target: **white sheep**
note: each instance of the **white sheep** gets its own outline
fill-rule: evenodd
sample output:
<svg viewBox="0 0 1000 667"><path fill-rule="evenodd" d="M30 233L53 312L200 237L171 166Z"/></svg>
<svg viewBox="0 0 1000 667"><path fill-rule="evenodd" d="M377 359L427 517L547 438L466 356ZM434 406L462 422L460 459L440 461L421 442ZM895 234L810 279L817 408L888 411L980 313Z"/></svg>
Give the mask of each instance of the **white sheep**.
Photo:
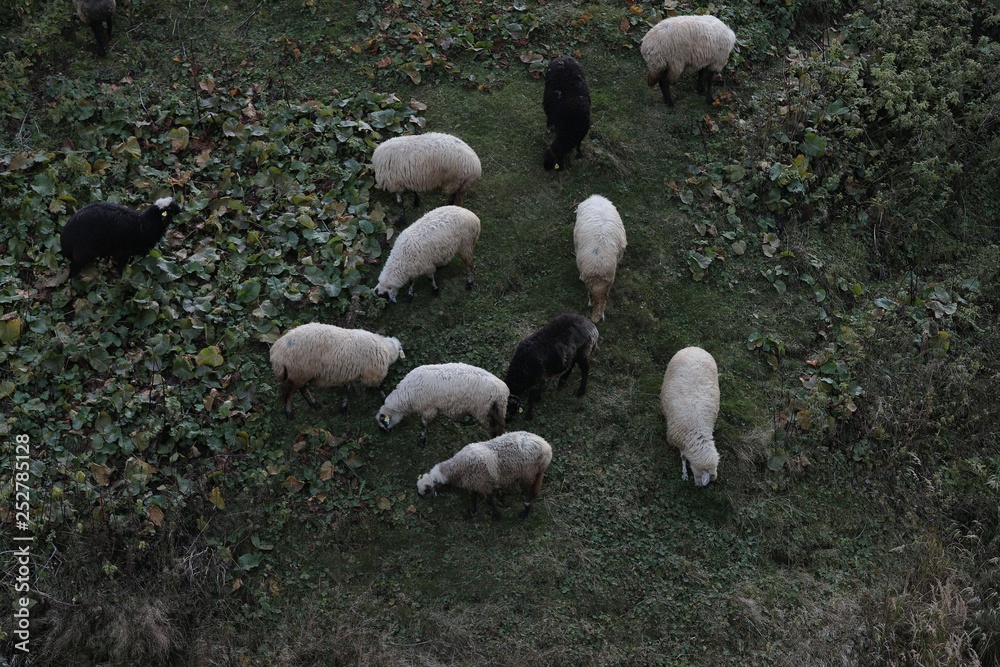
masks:
<svg viewBox="0 0 1000 667"><path fill-rule="evenodd" d="M382 270L375 291L380 296L386 295L394 304L399 289L410 283L407 300L412 300L415 279L424 275L430 278L435 296L440 292L435 279L436 269L449 263L457 253L467 268L467 290L473 287L473 251L481 230L480 220L474 213L458 206L443 206L430 211L403 231L398 237Z"/></svg>
<svg viewBox="0 0 1000 667"><path fill-rule="evenodd" d="M648 67L647 83L650 87L658 82L666 105L673 106L670 88L686 71L698 70L697 90L703 92L702 76L707 75L706 101L711 104L714 100L712 85L715 74L721 73L735 44L735 34L728 26L716 17L708 15L669 16L648 31L641 42L640 51Z"/></svg>
<svg viewBox="0 0 1000 667"><path fill-rule="evenodd" d="M475 152L463 141L457 137L442 133L428 133L420 135L409 135L390 138L377 146L372 155L372 163L377 186L389 192L395 193L400 209L400 224L405 224L405 210L403 206L403 193L414 192L414 206L419 206L419 193L441 189L449 198L449 204L462 205L464 196L481 177L481 163Z"/></svg>
<svg viewBox="0 0 1000 667"><path fill-rule="evenodd" d="M578 205L576 212L577 216L573 234L576 258L581 280L588 290L588 306L592 306L591 321L595 323L604 319L607 297L614 282L618 263L623 256L627 243L625 230L620 216L614 205L603 196L593 195Z"/></svg>
<svg viewBox="0 0 1000 667"><path fill-rule="evenodd" d="M474 417L491 438L502 434L506 427L506 413L509 391L504 382L484 369L463 363L447 363L436 365L424 365L411 370L386 398L376 417L379 427L386 432L397 424L409 413L419 413L422 418L422 427L418 440L418 447L424 447L428 425L440 412L453 420L468 414Z"/></svg>
<svg viewBox="0 0 1000 667"><path fill-rule="evenodd" d="M720 404L717 364L711 354L698 347L687 347L677 352L668 364L661 389L661 406L667 422L667 440L680 450L682 463L682 480L688 480L685 462L689 463L696 486L704 486L716 479L719 456L714 444L713 431Z"/></svg>
<svg viewBox="0 0 1000 667"><path fill-rule="evenodd" d="M346 386L341 408L346 413L348 384L358 380L365 386L376 386L384 379L391 364L405 357L400 341L393 337L386 337L360 329L347 329L319 323L308 323L292 329L279 338L270 348L270 361L273 372L280 381L279 400L288 419L292 419L291 401L296 391L301 391L308 404L315 410L320 407L306 387L311 383L317 387Z"/></svg>
<svg viewBox="0 0 1000 667"><path fill-rule="evenodd" d="M471 517L476 513L478 494L486 495L495 520L501 516L494 503L493 492L516 483L521 485L525 492L524 506L519 518L525 519L530 512L532 501L539 494L544 474L551 461L552 448L543 438L529 432L517 431L504 434L488 441L468 444L452 457L435 465L430 472L419 478L417 485L419 496L433 492L436 496L437 489L443 485L449 485L472 492Z"/></svg>

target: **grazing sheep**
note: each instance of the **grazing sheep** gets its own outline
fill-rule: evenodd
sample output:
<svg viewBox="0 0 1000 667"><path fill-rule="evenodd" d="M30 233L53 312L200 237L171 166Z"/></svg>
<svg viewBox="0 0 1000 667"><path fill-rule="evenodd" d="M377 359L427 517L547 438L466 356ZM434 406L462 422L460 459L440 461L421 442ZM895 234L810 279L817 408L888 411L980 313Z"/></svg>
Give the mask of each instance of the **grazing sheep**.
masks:
<svg viewBox="0 0 1000 667"><path fill-rule="evenodd" d="M528 403L525 419L532 420L534 404L539 400L547 379L560 374L558 389L564 387L575 364L580 366L582 376L577 396L585 395L589 371L589 358L598 341L598 331L596 326L586 318L575 314L563 314L555 318L538 330L523 339L518 345L511 360L505 380L511 395L508 403L507 420L511 419L520 409L521 400L526 396Z"/></svg>
<svg viewBox="0 0 1000 667"><path fill-rule="evenodd" d="M98 55L104 57L106 53L105 40L103 34L103 25L106 24L107 30L107 42L110 43L113 18L116 8L116 0L74 0L75 8L78 16L84 25L91 28L95 37Z"/></svg>
<svg viewBox="0 0 1000 667"><path fill-rule="evenodd" d="M617 266L624 253L627 243L625 230L621 218L613 204L603 196L593 195L578 205L574 234L575 255L581 281L585 284L589 294L588 306L592 306L591 321L596 322L603 320L607 297L615 279Z"/></svg>
<svg viewBox="0 0 1000 667"><path fill-rule="evenodd" d="M279 400L288 419L292 419L291 401L295 391L300 390L310 407L317 410L320 406L305 386L311 383L318 387L346 386L341 408L346 414L348 383L358 380L366 386L376 386L384 379L391 364L405 356L399 340L358 329L347 329L319 323L308 323L292 329L279 338L270 348L270 361L273 372L280 381Z"/></svg>
<svg viewBox="0 0 1000 667"><path fill-rule="evenodd" d="M543 165L546 170L559 169L567 163L568 155L575 147L577 158L582 155L580 145L589 130L591 122L591 101L583 69L577 60L567 55L551 60L545 71L545 85L543 99L543 109L545 113L547 128L555 130L556 136L552 143L543 153Z"/></svg>
<svg viewBox="0 0 1000 667"><path fill-rule="evenodd" d="M501 435L505 431L506 417L505 413L510 391L501 380L484 369L462 363L419 366L408 373L385 400L376 417L379 427L386 432L400 422L408 413L419 413L422 417L422 426L417 445L422 448L425 444L428 425L440 412L454 420L468 414L475 418L491 438Z"/></svg>
<svg viewBox="0 0 1000 667"><path fill-rule="evenodd" d="M442 133L429 133L421 135L410 135L391 138L376 147L371 158L377 186L389 192L395 193L400 209L400 224L405 225L405 209L403 203L403 193L414 192L414 206L419 206L419 193L441 189L449 198L449 204L462 205L464 196L481 177L481 163L475 152L462 140L454 136Z"/></svg>
<svg viewBox="0 0 1000 667"><path fill-rule="evenodd" d="M412 300L415 280L422 275L430 278L435 296L440 293L435 278L436 269L449 263L457 253L467 268L467 290L473 287L473 251L481 229L480 219L469 210L456 206L443 206L430 211L400 233L381 272L375 290L379 296L386 296L395 304L398 290L409 282L407 301Z"/></svg>
<svg viewBox="0 0 1000 667"><path fill-rule="evenodd" d="M714 102L713 85L714 76L722 71L735 44L735 34L727 25L715 17L707 15L669 17L660 22L647 32L642 41L640 51L648 67L647 82L649 86L659 83L665 104L673 106L670 88L686 71L698 70L697 90L702 93L704 86L702 80L704 75L707 79L706 101L710 104Z"/></svg>
<svg viewBox="0 0 1000 667"><path fill-rule="evenodd" d="M121 205L107 202L97 202L86 205L74 214L61 231L61 254L71 261L69 277L73 278L87 265L99 258L110 257L121 271L131 257L148 253L164 234L175 215L181 210L171 196L157 200L141 213Z"/></svg>
<svg viewBox="0 0 1000 667"><path fill-rule="evenodd" d="M472 443L464 447L452 457L435 465L430 472L422 476L417 482L418 494L422 497L432 492L436 494L437 488L443 485L449 485L470 491L472 495L470 517L476 513L478 494L484 494L489 504L495 521L501 517L494 503L493 494L496 490L518 483L525 491L524 506L519 518L524 519L529 515L533 499L540 493L543 478L552 458L552 448L543 438L528 432L518 431L504 434L485 442Z"/></svg>
<svg viewBox="0 0 1000 667"><path fill-rule="evenodd" d="M717 365L711 354L698 347L687 347L677 352L668 364L661 389L661 406L667 422L667 440L680 450L682 463L682 480L688 480L686 462L690 464L696 486L704 486L716 479L719 456L714 444L713 431L719 408L720 400Z"/></svg>

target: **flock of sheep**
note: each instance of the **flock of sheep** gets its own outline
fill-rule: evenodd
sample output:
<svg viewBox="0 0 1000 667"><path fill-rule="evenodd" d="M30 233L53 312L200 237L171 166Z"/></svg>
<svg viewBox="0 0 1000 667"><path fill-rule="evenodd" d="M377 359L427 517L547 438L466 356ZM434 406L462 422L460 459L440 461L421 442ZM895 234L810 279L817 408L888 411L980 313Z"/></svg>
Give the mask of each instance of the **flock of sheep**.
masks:
<svg viewBox="0 0 1000 667"><path fill-rule="evenodd" d="M375 417L380 428L387 432L409 414L419 414L423 420L418 445L425 445L428 424L440 413L454 419L470 414L492 439L468 445L418 479L418 492L422 497L444 485L470 490L475 514L479 493L485 496L496 519L493 492L518 483L526 491L522 518L527 516L552 457L552 448L542 437L524 431L506 432L507 422L521 412L529 422L548 378L559 376L558 387L564 387L575 365L581 369L578 397L586 392L591 354L599 338L596 324L604 319L607 299L627 243L624 225L613 203L595 194L578 205L573 237L578 270L589 294L590 318L574 314L560 315L518 343L503 381L484 369L461 363L422 365L409 372L385 400ZM398 291L408 286L407 299L412 299L415 279L428 276L436 293L435 271L458 255L467 268L467 289L473 286L473 251L482 228L478 216L461 206L463 197L481 176L481 160L463 140L447 134L432 133L391 138L376 147L371 160L377 186L397 196L401 225L405 224L404 194L411 193L419 206L418 193L442 190L451 203L428 212L398 235L374 291L395 303ZM270 347L270 365L280 383L278 397L287 418L293 419L291 402L298 391L312 408L320 407L307 387L346 387L341 410L347 412L347 386L357 381L375 387L383 381L391 364L405 356L399 338L310 322L287 331ZM690 347L677 351L668 364L661 387L661 407L667 422L667 440L681 451L682 479L688 480L688 465L698 487L716 479L719 457L712 438L720 400L716 361L705 349ZM67 223L61 233L61 252L70 262L70 279L92 261L108 256L120 268L133 256L145 254L157 243L180 208L169 196L140 212L102 201L82 207ZM713 102L712 79L723 70L736 37L725 24L713 16L677 16L660 21L643 39L640 50L648 68L647 84L659 84L665 103L673 105L670 87L684 71L698 71L699 91L707 78L707 101ZM563 169L571 152L579 148L590 127L590 96L583 70L577 60L566 56L553 59L546 68L543 110L555 138L542 155L545 169ZM109 35L115 0L74 0L83 23L93 26L100 54L104 54L100 25L106 21Z"/></svg>

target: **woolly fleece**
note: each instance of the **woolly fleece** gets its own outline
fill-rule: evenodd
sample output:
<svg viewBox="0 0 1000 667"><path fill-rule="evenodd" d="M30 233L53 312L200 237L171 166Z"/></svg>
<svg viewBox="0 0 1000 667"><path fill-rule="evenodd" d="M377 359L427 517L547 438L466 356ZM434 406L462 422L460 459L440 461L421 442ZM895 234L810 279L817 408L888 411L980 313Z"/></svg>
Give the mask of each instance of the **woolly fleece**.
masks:
<svg viewBox="0 0 1000 667"><path fill-rule="evenodd" d="M627 245L626 232L617 209L608 199L599 195L592 195L578 206L573 236L577 263L581 280L587 288L589 297L588 305L592 306L591 321L596 323L604 319L607 296L615 280L616 270Z"/></svg>
<svg viewBox="0 0 1000 667"><path fill-rule="evenodd" d="M432 210L404 230L398 237L384 266L375 289L378 295L387 295L394 303L399 289L421 276L429 276L436 292L437 287L434 275L438 267L448 264L457 253L467 268L467 286L471 287L473 280L473 251L481 230L480 219L469 210L456 206L444 206Z"/></svg>
<svg viewBox="0 0 1000 667"><path fill-rule="evenodd" d="M491 438L500 435L505 427L505 412L510 391L504 382L484 369L463 363L448 363L436 365L424 365L413 369L404 377L385 400L376 417L380 427L387 430L395 426L409 413L419 413L425 424L433 420L439 412L452 419L457 419L467 414L473 416Z"/></svg>
<svg viewBox="0 0 1000 667"><path fill-rule="evenodd" d="M647 83L650 87L660 82L666 103L672 104L669 93L669 84L674 84L686 71L699 71L705 68L711 73L721 73L735 44L735 34L725 23L713 16L704 15L670 17L660 22L648 31L641 42L640 51L648 67ZM709 95L711 92L711 74L709 74ZM660 81L664 76L668 79L666 85Z"/></svg>
<svg viewBox="0 0 1000 667"><path fill-rule="evenodd" d="M547 128L555 130L556 135L553 141L543 154L543 165L546 170L559 169L565 165L570 152L575 148L579 157L581 143L588 132L591 124L591 103L589 91L582 66L573 57L563 56L551 60L545 71L545 86L543 96L543 110L546 116Z"/></svg>
<svg viewBox="0 0 1000 667"><path fill-rule="evenodd" d="M308 323L292 329L279 338L270 348L270 361L273 372L282 383L278 398L289 415L292 397L296 391L311 383L317 387L339 386L358 380L368 387L378 385L386 376L390 365L404 356L402 346L397 338L383 336L360 329L344 329L336 326L318 323Z"/></svg>
<svg viewBox="0 0 1000 667"><path fill-rule="evenodd" d="M442 133L428 133L420 135L410 135L391 138L380 144L373 152L372 161L377 186L391 193L424 192L440 189L450 198L449 203L461 206L464 195L481 177L481 163L475 152L463 141L457 137Z"/></svg>
<svg viewBox="0 0 1000 667"><path fill-rule="evenodd" d="M677 352L668 364L661 388L661 407L667 421L667 441L679 449L682 457L682 479L688 479L684 461L690 463L696 486L703 486L716 479L719 456L714 444L713 431L719 410L720 400L717 365L711 354L699 347L687 347Z"/></svg>

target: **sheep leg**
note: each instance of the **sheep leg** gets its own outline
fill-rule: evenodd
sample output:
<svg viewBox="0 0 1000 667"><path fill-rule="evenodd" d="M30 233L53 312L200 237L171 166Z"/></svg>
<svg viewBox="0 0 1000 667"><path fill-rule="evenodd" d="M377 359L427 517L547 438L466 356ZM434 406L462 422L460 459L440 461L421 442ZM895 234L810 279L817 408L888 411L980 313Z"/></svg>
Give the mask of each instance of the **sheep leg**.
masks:
<svg viewBox="0 0 1000 667"><path fill-rule="evenodd" d="M344 386L344 390L341 405L341 415L347 415L347 409L349 394L350 385L348 384Z"/></svg>
<svg viewBox="0 0 1000 667"><path fill-rule="evenodd" d="M577 393L577 397L582 396L586 393L586 388L589 375L589 360L585 357L578 360L582 375L580 385Z"/></svg>
<svg viewBox="0 0 1000 667"><path fill-rule="evenodd" d="M423 417L422 424L422 428L417 442L418 448L423 448L426 443L426 439L428 424L427 419Z"/></svg>
<svg viewBox="0 0 1000 667"><path fill-rule="evenodd" d="M530 421L533 419L533 410L535 402L540 401L541 395L541 390L536 388L528 391L528 407L525 416L525 420Z"/></svg>
<svg viewBox="0 0 1000 667"><path fill-rule="evenodd" d="M478 492L471 492L471 506L468 515L470 519L474 517L478 510Z"/></svg>
<svg viewBox="0 0 1000 667"><path fill-rule="evenodd" d="M544 475L544 470L543 472L539 472L532 484L525 487L525 497L523 509L519 516L522 520L527 518L530 512L534 499L539 495L542 482Z"/></svg>
<svg viewBox="0 0 1000 667"><path fill-rule="evenodd" d="M411 283L407 293L406 299L407 303L412 302L414 294L414 287L415 281Z"/></svg>
<svg viewBox="0 0 1000 667"><path fill-rule="evenodd" d="M461 257L467 269L467 276L466 289L469 290L473 289L474 281L472 252L471 248L466 252L462 252Z"/></svg>
<svg viewBox="0 0 1000 667"><path fill-rule="evenodd" d="M659 85L664 101L668 106L673 107L674 103L672 99L669 80L668 76L665 74L659 81Z"/></svg>
<svg viewBox="0 0 1000 667"><path fill-rule="evenodd" d="M313 410L319 410L321 406L318 401L316 401L307 387L303 386L300 391L305 399L309 405Z"/></svg>
<svg viewBox="0 0 1000 667"><path fill-rule="evenodd" d="M418 193L413 191L414 207L417 208L420 206L420 198Z"/></svg>
<svg viewBox="0 0 1000 667"><path fill-rule="evenodd" d="M106 56L106 49L104 43L103 32L103 28L100 22L96 21L91 24L91 28L95 38L98 56L102 57Z"/></svg>
<svg viewBox="0 0 1000 667"><path fill-rule="evenodd" d="M286 378L280 385L278 394L279 402L283 407L283 411L286 418L290 421L294 418L291 406L292 399L297 389L294 382Z"/></svg>
<svg viewBox="0 0 1000 667"><path fill-rule="evenodd" d="M698 71L696 79L696 91L699 93L704 93L704 76L707 71L707 68L703 68Z"/></svg>
<svg viewBox="0 0 1000 667"><path fill-rule="evenodd" d="M567 384L569 376L576 362L575 358L570 364L566 371L561 375L557 385L557 390L560 390Z"/></svg>
<svg viewBox="0 0 1000 667"><path fill-rule="evenodd" d="M109 15L107 19L107 32L109 41L109 43L112 35L112 23L113 15Z"/></svg>
<svg viewBox="0 0 1000 667"><path fill-rule="evenodd" d="M687 462L683 455L681 456L682 464L682 481L687 481L688 479L687 466Z"/></svg>
<svg viewBox="0 0 1000 667"><path fill-rule="evenodd" d="M397 193L396 198L400 213L399 217L396 222L398 226L402 227L406 225L406 218L405 207L402 193Z"/></svg>
<svg viewBox="0 0 1000 667"><path fill-rule="evenodd" d="M491 510L491 514L494 521L499 521L501 518L501 514L495 505L493 493L486 496L489 505Z"/></svg>
<svg viewBox="0 0 1000 667"><path fill-rule="evenodd" d="M713 89L714 77L714 73L705 68L704 71L706 75L707 82L706 89L706 100L708 104L714 104L714 93Z"/></svg>
<svg viewBox="0 0 1000 667"><path fill-rule="evenodd" d="M429 275L432 285L432 289L434 297L440 297L440 288L436 285L435 272L433 272Z"/></svg>

